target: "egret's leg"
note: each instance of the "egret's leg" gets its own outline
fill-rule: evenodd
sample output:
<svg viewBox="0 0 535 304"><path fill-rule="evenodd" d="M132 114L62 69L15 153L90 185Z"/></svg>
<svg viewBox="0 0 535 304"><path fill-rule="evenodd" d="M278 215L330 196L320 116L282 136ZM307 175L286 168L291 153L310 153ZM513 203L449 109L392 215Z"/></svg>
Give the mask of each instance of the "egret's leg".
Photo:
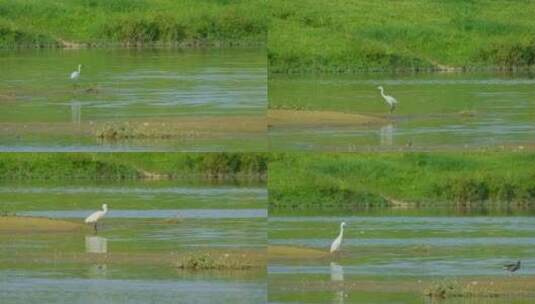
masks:
<svg viewBox="0 0 535 304"><path fill-rule="evenodd" d="M95 222L94 225L94 231L96 235L98 232L97 226L97 222Z"/></svg>

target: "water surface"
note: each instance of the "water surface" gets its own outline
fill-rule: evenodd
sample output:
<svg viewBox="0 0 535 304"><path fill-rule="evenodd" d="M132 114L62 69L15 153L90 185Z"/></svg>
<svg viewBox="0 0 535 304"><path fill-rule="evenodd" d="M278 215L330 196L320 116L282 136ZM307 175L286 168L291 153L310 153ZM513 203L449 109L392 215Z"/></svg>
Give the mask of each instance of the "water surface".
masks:
<svg viewBox="0 0 535 304"><path fill-rule="evenodd" d="M529 213L522 215L482 216L476 213L469 216L448 216L436 215L432 212L416 214L409 212L405 216L401 210L392 217L387 210L384 216L279 216L269 217L269 245L289 246L315 249L326 252L326 257L317 259L291 259L271 258L269 264L269 298L274 303L308 302L315 303L325 302L334 303L390 303L397 300L406 303L429 303L424 294L425 285L431 282L438 282L446 280L463 280L480 284L485 281L499 283L518 278L527 279L535 276L535 222ZM341 252L334 256L327 255L331 243L339 232L339 226L342 221L347 222ZM521 269L511 278L501 265L522 260ZM519 303L528 303L532 296L503 297L488 303L509 303L513 299ZM450 299L448 303L458 303Z"/></svg>
<svg viewBox="0 0 535 304"><path fill-rule="evenodd" d="M144 151L263 150L265 146L263 135L249 132L231 131L214 135L196 136L189 131L174 138L133 138L115 141L97 139L94 129L106 123L121 123L128 122L142 126L158 125L162 128L185 119L198 119L197 124L202 125L205 117L219 118L222 125L227 117L237 117L233 120L236 124L240 117L257 117L260 121L264 117L267 97L266 84L266 64L264 51L259 49L181 50L172 49L94 49L66 50L30 50L2 51L0 58L1 73L0 78L0 119L2 123L0 133L0 151ZM80 79L76 82L69 79L70 73L77 68L79 62L83 65Z"/></svg>
<svg viewBox="0 0 535 304"><path fill-rule="evenodd" d="M510 149L527 149L533 146L535 129L535 80L532 74L480 73L433 73L403 74L372 73L353 76L274 76L269 83L270 106L275 107L337 111L372 116L385 119L384 123L376 125L345 127L323 126L313 127L279 127L275 125L270 128L271 146L275 150L348 151L402 150L423 150ZM385 94L394 96L400 103L391 116L377 88L380 84L385 88Z"/></svg>
<svg viewBox="0 0 535 304"><path fill-rule="evenodd" d="M5 303L193 303L265 303L267 295L265 268L230 270L189 271L176 267L180 257L209 254L245 257L265 254L267 218L266 209L267 195L264 184L253 185L197 183L182 183L173 181L109 182L73 181L64 185L57 182L31 182L0 186L0 198L3 210L21 216L33 216L57 219L79 224L82 228L69 232L51 232L45 231L11 232L0 229L0 295ZM92 227L83 223L84 218L99 208L102 202L108 202L109 212L98 224L98 232L94 232Z"/></svg>

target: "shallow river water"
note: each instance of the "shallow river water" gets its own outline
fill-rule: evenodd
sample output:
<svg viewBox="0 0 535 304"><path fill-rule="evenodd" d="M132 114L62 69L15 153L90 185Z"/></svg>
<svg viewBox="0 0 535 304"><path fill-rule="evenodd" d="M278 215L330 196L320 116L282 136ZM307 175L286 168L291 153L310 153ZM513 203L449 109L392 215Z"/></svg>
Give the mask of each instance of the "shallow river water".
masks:
<svg viewBox="0 0 535 304"><path fill-rule="evenodd" d="M263 122L267 100L265 51L257 49L185 50L161 49L93 49L67 50L40 50L2 51L0 58L0 151L171 151L262 150L265 146L265 133L260 130L255 135L238 129L212 130L205 124L239 124L240 117L256 118ZM187 122L187 128L175 131L184 134L170 138L147 137L116 140L104 140L96 137L96 131L109 123L115 123L122 127L125 122L146 128L156 124L162 128ZM82 64L81 77L76 81L69 80L69 74L77 68L78 64ZM208 128L208 134L196 136L196 130Z"/></svg>
<svg viewBox="0 0 535 304"><path fill-rule="evenodd" d="M269 217L269 245L274 246L291 246L325 251L326 257L318 259L270 259L268 268L269 278L269 298L274 303L310 302L315 303L391 303L396 300L405 303L425 303L430 299L423 295L426 284L448 280L473 281L475 285L485 281L494 284L506 284L517 279L527 279L535 274L535 222L533 216L483 216L475 214L470 216L404 215L402 213L394 216L304 216L300 217L286 216ZM341 221L347 222L341 252L334 256L327 255L330 244L338 234ZM526 303L533 300L532 296L494 299L477 303ZM523 262L520 270L512 276L502 269L502 265L518 261ZM465 303L449 299L446 303Z"/></svg>
<svg viewBox="0 0 535 304"><path fill-rule="evenodd" d="M175 184L168 182L89 183L85 184L60 185L47 183L34 183L0 187L0 197L9 212L17 215L57 219L82 224L84 218L99 208L103 201L108 202L109 212L99 224L97 234L90 226L71 232L28 231L12 233L0 231L0 298L8 303L264 303L267 296L265 271L261 267L250 270L225 270L191 271L174 267L175 256L186 254L197 255L209 252L218 252L232 254L262 254L266 244L267 214L265 207L268 194L262 185L242 186L234 184L215 185L205 184Z"/></svg>
<svg viewBox="0 0 535 304"><path fill-rule="evenodd" d="M499 73L428 73L406 74L371 73L352 76L273 76L269 82L269 101L272 108L291 108L353 113L381 118L385 122L371 125L338 127L326 125L311 127L307 126L279 127L272 125L270 129L271 146L275 150L317 151L436 150L497 149L527 149L535 144L535 79L533 74L519 73L515 74ZM398 105L392 115L380 94L377 86L383 86L386 94L398 99Z"/></svg>

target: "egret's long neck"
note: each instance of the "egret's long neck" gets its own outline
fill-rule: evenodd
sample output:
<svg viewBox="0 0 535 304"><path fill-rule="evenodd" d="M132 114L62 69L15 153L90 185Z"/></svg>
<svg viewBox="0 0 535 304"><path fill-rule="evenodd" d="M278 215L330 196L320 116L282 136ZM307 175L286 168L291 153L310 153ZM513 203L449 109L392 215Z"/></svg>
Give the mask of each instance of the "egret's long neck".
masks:
<svg viewBox="0 0 535 304"><path fill-rule="evenodd" d="M339 238L342 238L343 236L344 227L342 225L340 228Z"/></svg>
<svg viewBox="0 0 535 304"><path fill-rule="evenodd" d="M108 212L108 210L107 206L103 206L103 212L106 213Z"/></svg>
<svg viewBox="0 0 535 304"><path fill-rule="evenodd" d="M384 93L384 90L381 86L380 91L381 95L384 99L386 97Z"/></svg>
<svg viewBox="0 0 535 304"><path fill-rule="evenodd" d="M79 65L78 67L78 71L80 74L81 70L81 65Z"/></svg>

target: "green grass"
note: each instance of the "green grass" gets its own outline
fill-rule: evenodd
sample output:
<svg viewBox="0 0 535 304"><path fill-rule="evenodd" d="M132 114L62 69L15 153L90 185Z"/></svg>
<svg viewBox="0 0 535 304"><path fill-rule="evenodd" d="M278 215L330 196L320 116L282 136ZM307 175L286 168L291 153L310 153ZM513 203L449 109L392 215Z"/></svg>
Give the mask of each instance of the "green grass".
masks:
<svg viewBox="0 0 535 304"><path fill-rule="evenodd" d="M47 0L0 0L0 48L8 48L26 46L40 47L54 45L62 41L95 45L106 45L115 43L131 45L158 44L174 44L191 46L206 45L264 45L267 28L267 13L262 0L78 0L67 1Z"/></svg>
<svg viewBox="0 0 535 304"><path fill-rule="evenodd" d="M268 53L271 73L330 72L334 73L353 72L365 70L390 70L394 69L413 70L435 68L442 66L470 68L504 68L533 66L535 62L535 20L531 14L535 9L535 1L478 0L470 1L444 1L422 0L400 1L383 0L371 1L349 0L318 1L312 0L273 0L268 2L270 17L268 40Z"/></svg>
<svg viewBox="0 0 535 304"><path fill-rule="evenodd" d="M427 206L453 206L459 208L515 207L520 208L535 206L535 154L497 153L439 153L433 154L415 153L365 154L318 154L297 153L293 154L280 154L270 163L268 184L270 208L304 208L308 209L321 208L360 209L372 207L390 207L399 204L410 207Z"/></svg>
<svg viewBox="0 0 535 304"><path fill-rule="evenodd" d="M159 175L169 178L186 178L190 179L196 177L213 180L232 179L259 180L263 179L267 171L267 155L255 153L242 154L238 153L102 153L1 153L0 158L0 180L28 180L32 179L41 180L87 179L100 180L131 180L147 178L149 174L153 176Z"/></svg>

